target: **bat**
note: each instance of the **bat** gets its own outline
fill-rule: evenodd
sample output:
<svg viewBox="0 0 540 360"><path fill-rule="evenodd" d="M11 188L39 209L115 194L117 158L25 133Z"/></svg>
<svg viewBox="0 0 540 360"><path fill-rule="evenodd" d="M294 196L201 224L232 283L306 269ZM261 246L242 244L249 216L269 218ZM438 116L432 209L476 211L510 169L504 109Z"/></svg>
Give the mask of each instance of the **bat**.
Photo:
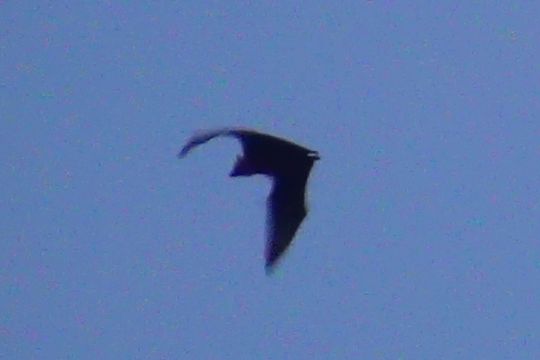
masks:
<svg viewBox="0 0 540 360"><path fill-rule="evenodd" d="M224 136L237 138L241 143L244 155L238 157L229 176L234 177L261 174L271 177L273 181L272 189L267 201L267 236L265 256L266 262L265 268L267 273L271 273L276 263L282 256L291 243L307 213L305 202L306 185L311 170L315 161L320 159L318 152L296 144L285 139L251 130L239 128L224 128L215 130L203 131L191 137L178 155L181 159L187 155L192 149L217 137Z"/></svg>

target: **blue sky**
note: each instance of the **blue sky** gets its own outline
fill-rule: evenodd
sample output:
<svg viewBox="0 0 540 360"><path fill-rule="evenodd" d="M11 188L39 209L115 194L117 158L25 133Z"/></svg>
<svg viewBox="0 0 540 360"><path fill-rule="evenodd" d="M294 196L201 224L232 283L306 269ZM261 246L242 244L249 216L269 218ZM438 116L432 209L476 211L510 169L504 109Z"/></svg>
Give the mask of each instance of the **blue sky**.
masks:
<svg viewBox="0 0 540 360"><path fill-rule="evenodd" d="M5 1L0 3L0 239L0 358L11 359L255 359L509 359L540 358L540 224L540 91L540 4L533 2L435 2L431 1L255 2L45 2ZM282 136L319 151L322 158L312 172L308 194L310 214L273 277L264 275L265 201L271 184L263 177L232 179L227 176L241 147L234 141L219 138L179 161L175 155L193 131L235 124Z"/></svg>

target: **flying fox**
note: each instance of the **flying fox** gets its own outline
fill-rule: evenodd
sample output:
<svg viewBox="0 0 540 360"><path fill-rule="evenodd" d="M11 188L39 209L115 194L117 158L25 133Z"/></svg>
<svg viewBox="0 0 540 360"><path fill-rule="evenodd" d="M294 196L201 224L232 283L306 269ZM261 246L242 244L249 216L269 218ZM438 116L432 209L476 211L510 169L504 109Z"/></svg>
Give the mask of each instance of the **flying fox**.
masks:
<svg viewBox="0 0 540 360"><path fill-rule="evenodd" d="M251 130L239 128L222 128L222 129L203 131L192 136L178 154L179 158L183 158L194 148L214 138L222 136L234 137L240 141L244 153L238 156L229 177L249 176L259 174L265 175L272 178L273 182L271 191L267 201L267 235L265 255L266 262L265 267L267 274L271 273L278 259L280 259L292 241L307 213L305 202L306 185L311 170L315 161L320 159L318 152L278 137Z"/></svg>

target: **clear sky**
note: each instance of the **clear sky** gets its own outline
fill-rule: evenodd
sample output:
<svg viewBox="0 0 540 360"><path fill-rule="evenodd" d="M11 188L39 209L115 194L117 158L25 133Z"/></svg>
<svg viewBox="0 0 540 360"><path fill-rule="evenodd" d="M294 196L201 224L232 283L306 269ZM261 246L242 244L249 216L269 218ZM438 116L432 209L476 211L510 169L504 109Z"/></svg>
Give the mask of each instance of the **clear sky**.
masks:
<svg viewBox="0 0 540 360"><path fill-rule="evenodd" d="M123 1L1 1L0 15L0 359L540 359L540 21L540 3L531 1L385 1L228 1L139 2ZM227 176L241 147L232 139L216 139L179 161L177 151L195 130L239 125L282 136L319 151L322 158L311 173L308 195L310 212L295 241L272 277L264 273L265 202L271 183L263 177L232 179Z"/></svg>

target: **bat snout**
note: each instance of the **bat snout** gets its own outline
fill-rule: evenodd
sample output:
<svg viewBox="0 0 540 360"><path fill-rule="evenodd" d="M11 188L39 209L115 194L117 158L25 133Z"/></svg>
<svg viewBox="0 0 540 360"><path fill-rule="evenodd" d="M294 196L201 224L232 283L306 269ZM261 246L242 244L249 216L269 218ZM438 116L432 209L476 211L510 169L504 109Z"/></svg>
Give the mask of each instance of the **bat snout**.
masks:
<svg viewBox="0 0 540 360"><path fill-rule="evenodd" d="M316 151L312 151L308 153L308 157L314 160L314 161L319 160L321 159L318 152Z"/></svg>

